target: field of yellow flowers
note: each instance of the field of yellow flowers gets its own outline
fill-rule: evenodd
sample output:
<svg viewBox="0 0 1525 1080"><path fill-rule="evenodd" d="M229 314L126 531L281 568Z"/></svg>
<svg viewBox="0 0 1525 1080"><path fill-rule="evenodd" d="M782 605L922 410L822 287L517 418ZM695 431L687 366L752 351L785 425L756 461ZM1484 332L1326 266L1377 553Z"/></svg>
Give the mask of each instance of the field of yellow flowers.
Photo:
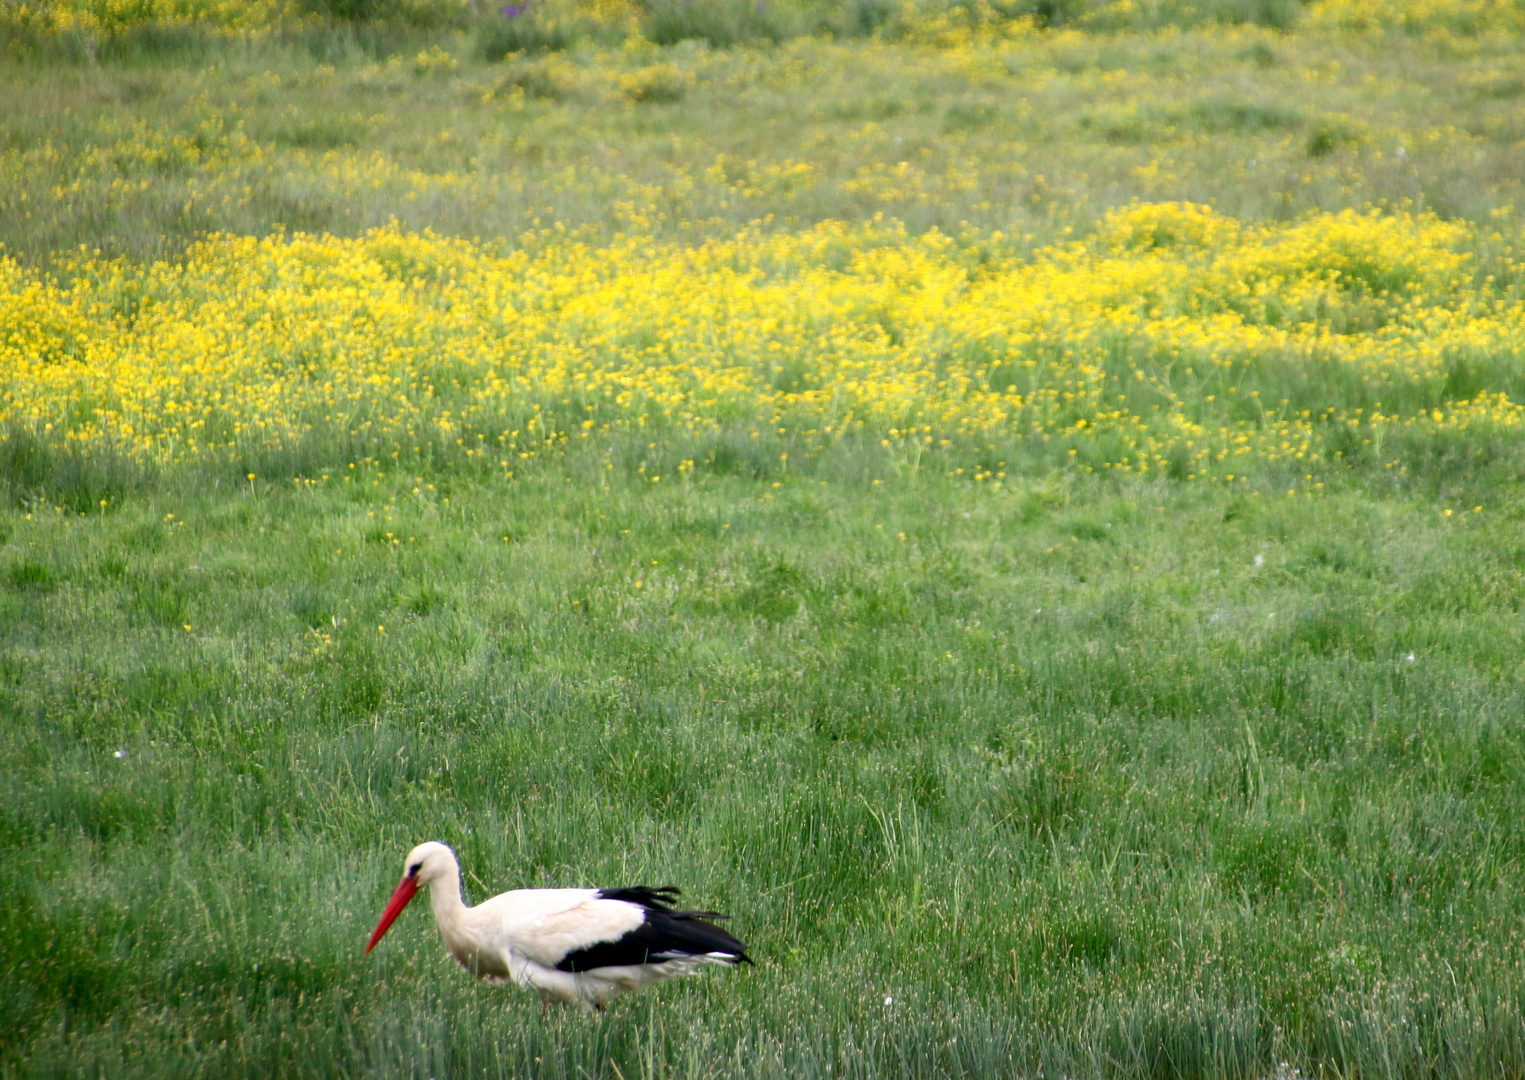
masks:
<svg viewBox="0 0 1525 1080"><path fill-rule="evenodd" d="M801 431L814 449L862 433L909 460L935 448L1032 446L1071 456L1085 468L1240 482L1276 463L1279 474L1314 468L1405 426L1431 433L1516 430L1525 410L1486 374L1516 370L1525 359L1525 310L1516 258L1501 235L1427 216L1343 212L1285 226L1244 224L1185 203L1118 208L1085 240L1019 254L998 234L957 239L874 223L747 234L690 248L639 237L597 246L553 230L523 238L514 252L496 255L469 241L382 229L350 239L304 235L203 240L174 263L81 258L64 263L65 285L8 262L0 266L0 421L62 445L105 446L161 464L269 451L319 436L391 457L439 447L511 474L524 457L616 429L690 434L757 425ZM1497 249L1485 268L1473 254L1484 238Z"/></svg>
<svg viewBox="0 0 1525 1080"><path fill-rule="evenodd" d="M5 11L30 34L96 35L94 49L129 48L133 27L212 35L126 53L116 74L15 67L20 106L0 154L0 429L56 452L98 448L150 465L444 455L503 473L554 446L659 429L665 438L756 428L789 436L809 456L845 439L998 484L1001 462L1032 456L1092 471L1314 489L1325 466L1380 456L1392 433L1444 442L1512 432L1520 419L1518 8L1495 0L1465 6L1320 1L1289 36L1253 25L1129 35L1119 4L1078 10L1062 30L987 9L904 9L866 40L803 38L766 48L713 49L691 39L662 50L636 8L584 7L580 16L629 36L618 48L590 39L569 49L497 55L493 35L471 21L383 60L314 34L312 15L192 4L122 8L65 2ZM336 63L297 58L271 29L309 19L308 46ZM225 49L224 71L175 59Z"/></svg>
<svg viewBox="0 0 1525 1080"><path fill-rule="evenodd" d="M1525 11L1519 0L917 0L515 0L0 0L0 1077L361 1077L595 1080L1090 1077L1121 1080L1525 1076L1525 546ZM589 1017L459 971L417 903L370 956L361 951L409 847L431 837L456 848L473 903L507 888L671 883L732 919L756 966L662 986Z"/></svg>

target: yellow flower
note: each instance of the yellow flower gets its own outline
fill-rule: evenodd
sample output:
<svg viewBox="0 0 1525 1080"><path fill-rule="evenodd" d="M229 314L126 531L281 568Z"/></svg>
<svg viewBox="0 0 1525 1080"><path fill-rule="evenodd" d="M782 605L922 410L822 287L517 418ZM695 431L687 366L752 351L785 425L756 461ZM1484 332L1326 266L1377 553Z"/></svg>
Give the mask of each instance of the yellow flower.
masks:
<svg viewBox="0 0 1525 1080"><path fill-rule="evenodd" d="M932 451L959 455L946 471L976 484L1003 474L965 456L1008 441L1053 454L1081 469L1238 482L1256 464L1294 465L1302 475L1332 455L1331 438L1361 446L1395 425L1427 432L1520 426L1525 410L1499 391L1442 401L1437 393L1456 354L1525 359L1525 305L1471 270L1472 226L1426 215L1327 213L1293 225L1248 225L1192 204L1140 204L1111 212L1091 237L1024 255L984 237L988 255L975 273L959 244L936 231L915 237L895 222L828 223L684 246L631 233L600 249L552 229L501 255L471 242L383 227L356 238L211 236L174 263L143 265L82 256L67 287L0 257L0 426L23 425L60 448L116 447L153 463L235 459L331 435L377 447L365 466L430 451L507 464L552 455L579 440L623 433L708 433L733 426L795 439L778 461L816 454L839 438L868 436L895 465L916 469ZM1290 363L1304 366L1313 386L1361 386L1358 398L1288 403L1260 393ZM1404 415L1364 405L1366 397L1430 402ZM153 297L129 324L117 316L122 293Z"/></svg>

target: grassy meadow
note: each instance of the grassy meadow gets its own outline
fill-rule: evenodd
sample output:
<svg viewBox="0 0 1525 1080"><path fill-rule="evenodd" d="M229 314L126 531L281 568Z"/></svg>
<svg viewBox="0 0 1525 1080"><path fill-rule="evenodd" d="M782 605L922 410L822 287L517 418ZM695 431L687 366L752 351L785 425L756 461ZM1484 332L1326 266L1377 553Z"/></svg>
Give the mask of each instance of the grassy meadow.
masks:
<svg viewBox="0 0 1525 1080"><path fill-rule="evenodd" d="M1448 1077L1525 1076L1525 228L1525 13L1516 3L1042 4L1029 8L719 3L532 6L515 14L406 4L0 3L0 1077ZM663 986L591 1016L473 980L446 955L425 905L409 911L369 958L360 953L412 845L428 838L456 847L472 902L513 887L671 883L732 917L758 965Z"/></svg>

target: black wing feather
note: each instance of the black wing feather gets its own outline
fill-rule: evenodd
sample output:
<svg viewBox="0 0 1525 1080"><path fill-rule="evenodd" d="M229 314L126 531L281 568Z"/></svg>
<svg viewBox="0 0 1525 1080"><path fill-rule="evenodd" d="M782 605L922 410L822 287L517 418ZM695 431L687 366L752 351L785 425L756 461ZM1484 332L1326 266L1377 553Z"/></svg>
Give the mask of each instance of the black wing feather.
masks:
<svg viewBox="0 0 1525 1080"><path fill-rule="evenodd" d="M679 890L673 887L654 888L636 886L627 888L600 890L599 897L637 904L645 910L645 918L641 925L616 940L597 944L567 954L556 966L558 970L577 972L604 967L635 965L709 953L731 954L739 962L751 963L740 940L707 920L726 917L712 912L673 910Z"/></svg>
<svg viewBox="0 0 1525 1080"><path fill-rule="evenodd" d="M671 911L681 890L673 886L667 886L655 888L644 886L630 887L599 890L599 898L623 901L636 904L645 908L663 911Z"/></svg>

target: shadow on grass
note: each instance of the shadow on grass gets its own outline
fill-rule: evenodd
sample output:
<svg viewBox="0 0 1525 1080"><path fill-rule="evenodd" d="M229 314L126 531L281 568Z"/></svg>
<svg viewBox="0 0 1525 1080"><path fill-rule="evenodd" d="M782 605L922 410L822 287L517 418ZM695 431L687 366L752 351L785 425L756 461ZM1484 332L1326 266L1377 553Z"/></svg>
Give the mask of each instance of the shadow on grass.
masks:
<svg viewBox="0 0 1525 1080"><path fill-rule="evenodd" d="M14 424L0 431L0 500L13 506L41 502L77 513L88 512L117 501L123 494L141 487L152 480L156 471L111 447L76 448L51 445L26 426Z"/></svg>

